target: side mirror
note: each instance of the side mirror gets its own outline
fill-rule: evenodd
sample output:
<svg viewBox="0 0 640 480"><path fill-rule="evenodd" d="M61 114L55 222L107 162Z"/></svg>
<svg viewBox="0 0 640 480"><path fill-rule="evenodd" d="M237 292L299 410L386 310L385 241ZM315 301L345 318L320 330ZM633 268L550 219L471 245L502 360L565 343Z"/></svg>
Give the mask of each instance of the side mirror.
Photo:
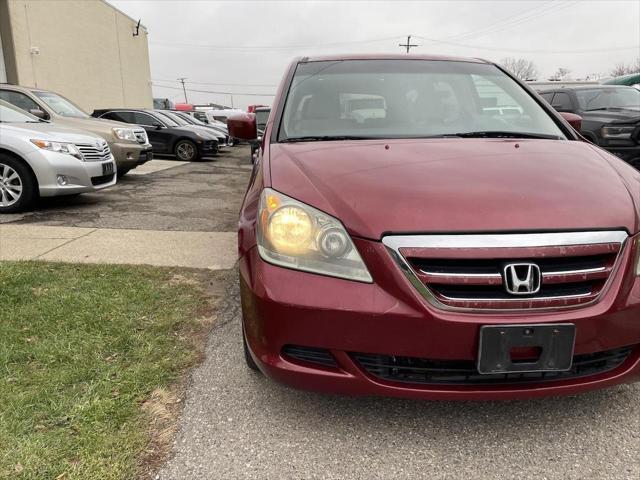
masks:
<svg viewBox="0 0 640 480"><path fill-rule="evenodd" d="M163 126L162 124L158 122L155 122L151 125L157 130L159 130L163 128Z"/></svg>
<svg viewBox="0 0 640 480"><path fill-rule="evenodd" d="M30 113L34 116L35 116L41 119L45 119L46 115L45 112L40 109L36 108L32 108L34 109L30 109L29 112Z"/></svg>
<svg viewBox="0 0 640 480"><path fill-rule="evenodd" d="M562 117L578 132L581 132L582 117L578 115L568 112L559 112Z"/></svg>
<svg viewBox="0 0 640 480"><path fill-rule="evenodd" d="M244 140L256 140L258 136L255 114L251 113L244 113L232 116L227 119L227 123L229 134L232 137Z"/></svg>

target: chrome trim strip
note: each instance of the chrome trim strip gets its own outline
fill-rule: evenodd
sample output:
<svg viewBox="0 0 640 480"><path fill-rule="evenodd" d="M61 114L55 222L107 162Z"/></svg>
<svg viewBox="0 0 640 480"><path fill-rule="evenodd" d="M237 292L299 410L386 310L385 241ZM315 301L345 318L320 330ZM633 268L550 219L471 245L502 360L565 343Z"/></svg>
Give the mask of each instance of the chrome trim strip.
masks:
<svg viewBox="0 0 640 480"><path fill-rule="evenodd" d="M619 262L628 234L624 231L618 229L613 231L603 231L527 234L502 234L418 235L389 235L382 238L382 242L391 256L409 281L419 293L432 305L440 310L473 313L501 313L506 314L526 311L539 312L547 310L559 310L585 307L596 301L608 288L619 268ZM595 298L588 302L576 305L547 307L526 309L520 308L507 309L491 308L470 308L450 306L441 302L425 284L418 278L417 274L398 250L402 248L476 248L482 249L495 248L542 247L553 246L588 245L601 243L620 243L616 259L606 283Z"/></svg>
<svg viewBox="0 0 640 480"><path fill-rule="evenodd" d="M594 268L577 270L557 271L545 272L542 273L543 278L547 276L567 275L582 274L597 273L606 271L608 267L598 267Z"/></svg>
<svg viewBox="0 0 640 480"><path fill-rule="evenodd" d="M592 296L594 292L589 292L587 293L559 296L546 296L531 298L514 297L512 298L465 298L451 297L444 295L439 295L441 298L452 301L475 302L525 302L529 301L534 302L541 302L551 300L572 299Z"/></svg>
<svg viewBox="0 0 640 480"><path fill-rule="evenodd" d="M407 248L441 248L450 249L473 248L514 248L560 246L585 245L613 243L623 243L629 235L624 231L618 230L616 231L599 231L577 232L525 234L482 234L438 235L389 235L382 238L383 244L392 249Z"/></svg>
<svg viewBox="0 0 640 480"><path fill-rule="evenodd" d="M426 271L421 269L420 272L425 275L445 277L462 277L485 278L501 278L501 273L488 273L484 274L480 273L452 273L436 272L432 272Z"/></svg>

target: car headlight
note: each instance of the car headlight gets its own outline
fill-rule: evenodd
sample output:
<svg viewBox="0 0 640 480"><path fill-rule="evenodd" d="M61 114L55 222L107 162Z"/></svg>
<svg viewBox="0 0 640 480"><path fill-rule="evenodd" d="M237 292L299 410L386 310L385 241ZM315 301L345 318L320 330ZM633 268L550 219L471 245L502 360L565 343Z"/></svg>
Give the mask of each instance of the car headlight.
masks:
<svg viewBox="0 0 640 480"><path fill-rule="evenodd" d="M123 140L133 141L137 141L135 134L133 130L134 129L126 128L122 128L116 127L118 128L113 128L113 133L116 138Z"/></svg>
<svg viewBox="0 0 640 480"><path fill-rule="evenodd" d="M621 126L606 126L601 128L602 138L621 139L630 139L631 135L636 127L632 125L628 126L625 125Z"/></svg>
<svg viewBox="0 0 640 480"><path fill-rule="evenodd" d="M281 266L298 270L363 282L372 282L372 278L347 232L340 221L310 206L286 196L266 187L261 194L259 210L259 218L257 231L259 254L263 260Z"/></svg>
<svg viewBox="0 0 640 480"><path fill-rule="evenodd" d="M56 152L70 155L81 160L83 159L82 155L78 148L74 144L65 142L55 142L44 140L34 139L29 140L39 148Z"/></svg>

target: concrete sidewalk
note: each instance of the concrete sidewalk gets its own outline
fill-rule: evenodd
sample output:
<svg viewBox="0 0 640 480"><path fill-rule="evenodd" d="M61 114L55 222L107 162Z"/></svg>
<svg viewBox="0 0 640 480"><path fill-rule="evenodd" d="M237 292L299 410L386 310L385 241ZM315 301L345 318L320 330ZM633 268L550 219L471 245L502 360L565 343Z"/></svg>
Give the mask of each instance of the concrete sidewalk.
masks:
<svg viewBox="0 0 640 480"><path fill-rule="evenodd" d="M0 260L36 260L80 263L135 264L215 269L231 269L236 262L237 236L235 232L193 232L64 227L27 225L0 225Z"/></svg>

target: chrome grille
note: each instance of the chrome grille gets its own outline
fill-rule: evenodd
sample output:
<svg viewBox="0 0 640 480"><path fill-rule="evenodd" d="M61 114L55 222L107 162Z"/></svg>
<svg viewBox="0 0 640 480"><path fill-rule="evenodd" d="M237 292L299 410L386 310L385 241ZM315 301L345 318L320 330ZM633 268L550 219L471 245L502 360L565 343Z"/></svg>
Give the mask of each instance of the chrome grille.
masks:
<svg viewBox="0 0 640 480"><path fill-rule="evenodd" d="M605 289L617 265L619 256L627 236L623 231L535 234L400 236L386 236L383 241L408 278L426 299L439 308L458 310L489 311L574 307L595 301ZM526 294L510 292L507 275L507 265L534 265L540 272L540 279L534 293Z"/></svg>
<svg viewBox="0 0 640 480"><path fill-rule="evenodd" d="M80 151L85 161L90 162L97 162L111 160L112 158L111 152L108 145L106 141L102 140L94 144L75 144Z"/></svg>

